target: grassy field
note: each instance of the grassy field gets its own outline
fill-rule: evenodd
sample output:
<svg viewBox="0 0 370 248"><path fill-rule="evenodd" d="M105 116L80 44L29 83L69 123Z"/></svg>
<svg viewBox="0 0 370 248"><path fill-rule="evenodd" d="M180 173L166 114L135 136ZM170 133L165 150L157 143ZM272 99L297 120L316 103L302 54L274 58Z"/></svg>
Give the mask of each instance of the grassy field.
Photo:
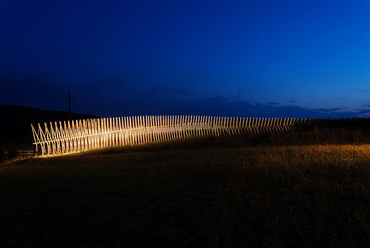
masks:
<svg viewBox="0 0 370 248"><path fill-rule="evenodd" d="M0 164L0 247L370 247L370 145L364 142L363 133L357 131L350 133L339 131L325 132L314 130L309 134L305 133L274 135L264 135L256 137L227 137L220 139L199 139L167 144L103 150L66 156L12 161Z"/></svg>

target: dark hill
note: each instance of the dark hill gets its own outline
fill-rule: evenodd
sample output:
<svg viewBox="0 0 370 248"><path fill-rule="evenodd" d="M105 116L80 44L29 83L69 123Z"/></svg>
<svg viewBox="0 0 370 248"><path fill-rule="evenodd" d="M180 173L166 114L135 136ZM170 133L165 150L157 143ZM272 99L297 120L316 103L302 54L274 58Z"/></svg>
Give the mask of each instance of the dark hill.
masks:
<svg viewBox="0 0 370 248"><path fill-rule="evenodd" d="M32 133L31 128L32 123L35 127L39 123L49 122L60 121L68 120L69 116L68 111L51 111L43 110L20 106L4 105L0 105L0 114L1 118L0 125L0 144L28 143L32 143L33 141ZM98 117L91 115L71 113L71 119L74 120L81 119L98 118Z"/></svg>

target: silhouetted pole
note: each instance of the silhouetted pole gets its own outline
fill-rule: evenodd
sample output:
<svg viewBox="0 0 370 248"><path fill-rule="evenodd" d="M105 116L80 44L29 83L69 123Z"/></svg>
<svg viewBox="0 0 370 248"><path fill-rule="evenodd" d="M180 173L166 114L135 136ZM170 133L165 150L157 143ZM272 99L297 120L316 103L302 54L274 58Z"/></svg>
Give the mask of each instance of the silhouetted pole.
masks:
<svg viewBox="0 0 370 248"><path fill-rule="evenodd" d="M71 120L71 100L74 98L71 98L71 94L69 90L69 97L64 99L68 100L67 99L69 100L69 120Z"/></svg>

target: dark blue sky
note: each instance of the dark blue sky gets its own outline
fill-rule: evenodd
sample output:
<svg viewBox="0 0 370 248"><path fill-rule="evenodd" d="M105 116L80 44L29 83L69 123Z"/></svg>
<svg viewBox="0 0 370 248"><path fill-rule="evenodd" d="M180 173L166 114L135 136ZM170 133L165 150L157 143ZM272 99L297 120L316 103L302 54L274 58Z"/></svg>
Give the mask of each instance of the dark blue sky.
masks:
<svg viewBox="0 0 370 248"><path fill-rule="evenodd" d="M104 1L40 0L0 0L0 104L19 105L51 110L68 110L68 90L73 95L72 112L94 114L102 117L144 114L198 114L236 116L349 117L370 116L370 4L368 0L345 1L298 1L294 0L258 1L179 1L173 0L139 1L108 0Z"/></svg>

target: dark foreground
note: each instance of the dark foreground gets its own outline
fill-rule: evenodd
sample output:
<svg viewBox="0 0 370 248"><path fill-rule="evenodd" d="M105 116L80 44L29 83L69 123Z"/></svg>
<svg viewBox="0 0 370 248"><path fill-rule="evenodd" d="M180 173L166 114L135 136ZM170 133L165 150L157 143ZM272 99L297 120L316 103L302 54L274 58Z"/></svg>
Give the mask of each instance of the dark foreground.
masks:
<svg viewBox="0 0 370 248"><path fill-rule="evenodd" d="M168 149L164 147L108 150L77 155L17 161L0 165L0 247L369 247L370 241L369 213L370 199L370 145L318 145L314 146L303 146L204 148L182 148Z"/></svg>

